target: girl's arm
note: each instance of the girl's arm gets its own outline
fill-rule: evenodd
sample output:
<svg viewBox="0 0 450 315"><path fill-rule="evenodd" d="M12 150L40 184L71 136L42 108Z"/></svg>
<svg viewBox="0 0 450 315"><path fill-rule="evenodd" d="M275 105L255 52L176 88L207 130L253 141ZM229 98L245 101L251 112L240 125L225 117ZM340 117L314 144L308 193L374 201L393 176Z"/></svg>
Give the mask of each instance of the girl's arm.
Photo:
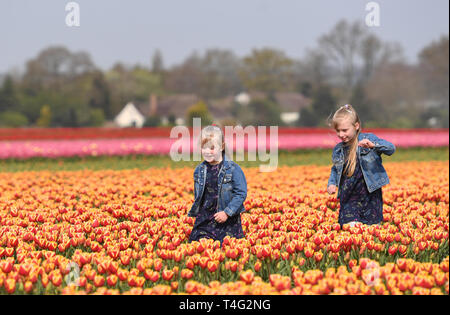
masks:
<svg viewBox="0 0 450 315"><path fill-rule="evenodd" d="M388 141L377 137L376 135L370 133L369 136L369 140L375 144L375 147L373 148L378 154L382 154L383 153L389 156L393 154L396 150L396 149L395 145Z"/></svg>
<svg viewBox="0 0 450 315"><path fill-rule="evenodd" d="M197 167L194 172L193 178L194 180L194 198L195 200L197 196L196 181L196 180L198 176L197 171ZM188 212L188 217L194 217L196 216L192 215L191 211Z"/></svg>
<svg viewBox="0 0 450 315"><path fill-rule="evenodd" d="M333 164L329 178L327 187L331 186L332 185L336 186L337 184L338 179L337 176L337 169L335 165L334 164L334 157L338 148L339 144L337 144L334 148L333 150L332 157Z"/></svg>
<svg viewBox="0 0 450 315"><path fill-rule="evenodd" d="M196 182L198 177L198 169L197 167L194 171L193 177L194 181L194 198L198 197L197 196Z"/></svg>
<svg viewBox="0 0 450 315"><path fill-rule="evenodd" d="M329 178L327 187L331 186L332 185L336 186L337 184L337 169L335 165L333 165L331 169L330 177Z"/></svg>
<svg viewBox="0 0 450 315"><path fill-rule="evenodd" d="M245 200L247 196L247 184L245 176L241 168L237 164L233 171L232 178L232 199L224 210L225 213L230 217L236 214L241 206Z"/></svg>

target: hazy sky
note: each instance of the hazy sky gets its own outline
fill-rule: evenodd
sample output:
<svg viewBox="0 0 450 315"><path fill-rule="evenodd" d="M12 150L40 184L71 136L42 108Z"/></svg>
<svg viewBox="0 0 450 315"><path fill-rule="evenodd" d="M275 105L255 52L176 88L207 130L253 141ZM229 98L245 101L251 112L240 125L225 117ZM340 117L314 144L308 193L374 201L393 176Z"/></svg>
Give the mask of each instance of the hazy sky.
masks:
<svg viewBox="0 0 450 315"><path fill-rule="evenodd" d="M180 62L195 50L202 53L209 48L230 49L241 57L251 52L253 48L271 47L283 50L292 58L302 58L307 48L315 48L319 36L329 32L340 19L364 23L367 12L365 8L369 0L176 0L77 0L80 7L80 27L68 27L65 22L67 13L65 7L69 0L0 0L0 73L16 69L23 70L26 60L36 57L41 50L51 45L64 45L73 51L88 51L96 65L106 69L119 61L129 64L149 65L154 49L160 49L163 54L165 66L170 66ZM415 62L418 52L426 45L449 33L449 0L378 0L381 26L369 29L385 41L397 41L402 45L408 62Z"/></svg>

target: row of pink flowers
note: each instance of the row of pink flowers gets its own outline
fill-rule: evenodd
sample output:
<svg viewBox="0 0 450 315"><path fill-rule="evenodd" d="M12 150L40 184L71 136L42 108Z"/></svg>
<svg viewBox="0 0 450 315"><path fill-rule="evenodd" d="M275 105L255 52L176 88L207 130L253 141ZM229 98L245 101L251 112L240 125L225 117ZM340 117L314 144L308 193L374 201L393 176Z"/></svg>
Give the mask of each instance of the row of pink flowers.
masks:
<svg viewBox="0 0 450 315"><path fill-rule="evenodd" d="M108 139L61 140L4 141L0 141L0 159L16 158L48 157L52 158L61 157L110 155L108 156L139 154L149 155L156 154L169 154L178 140L167 137L154 137L152 138L130 138ZM441 130L433 133L417 131L406 132L378 131L377 136L393 143L398 147L440 147L449 145L449 130ZM333 132L328 133L282 134L278 136L277 146L279 150L287 150L321 148L332 148L340 141ZM242 141L237 140L232 143L227 143L228 148L235 150L242 147L247 151L257 150L259 144L246 138ZM194 146L192 139L181 142L175 147L187 146L191 151ZM268 135L266 140L261 143L268 151L270 147L270 139Z"/></svg>
<svg viewBox="0 0 450 315"><path fill-rule="evenodd" d="M121 138L125 139L132 138L169 138L172 128L168 127L123 128L98 128L84 127L82 128L0 128L0 141L17 141L21 140L25 141L36 140L70 140L93 139L116 139ZM331 132L329 128L310 128L288 127L278 127L278 135L305 135L328 134ZM381 132L385 132L399 134L419 133L422 135L432 135L437 133L446 132L448 133L448 129L381 129L377 128L373 129L368 128L364 131L377 134ZM188 128L192 135L193 128ZM257 132L259 128L255 128ZM269 132L269 128L265 129Z"/></svg>

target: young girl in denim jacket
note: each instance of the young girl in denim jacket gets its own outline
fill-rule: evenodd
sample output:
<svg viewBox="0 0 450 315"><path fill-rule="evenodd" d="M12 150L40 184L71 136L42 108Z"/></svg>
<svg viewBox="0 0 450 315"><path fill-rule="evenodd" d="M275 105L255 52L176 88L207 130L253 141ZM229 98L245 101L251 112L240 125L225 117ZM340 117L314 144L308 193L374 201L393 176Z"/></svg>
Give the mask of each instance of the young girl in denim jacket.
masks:
<svg viewBox="0 0 450 315"><path fill-rule="evenodd" d="M189 241L197 241L202 238L210 238L222 242L225 236L240 238L244 238L240 215L245 209L243 204L247 195L247 185L245 176L241 168L234 162L228 159L225 153L224 135L219 126L206 126L201 133L201 151L204 161L195 168L194 175L194 194L195 200L188 214L191 217L196 217L193 229L189 237Z"/></svg>
<svg viewBox="0 0 450 315"><path fill-rule="evenodd" d="M342 141L335 146L332 155L333 165L329 179L327 190L329 194L334 194L337 190L340 201L339 225L348 224L353 227L357 222L370 225L381 223L383 219L383 208L382 187L390 182L382 163L381 154L392 155L396 149L393 144L370 133L362 133L360 120L354 108L350 105L345 105L338 109L333 116L330 124L336 131L337 135Z"/></svg>

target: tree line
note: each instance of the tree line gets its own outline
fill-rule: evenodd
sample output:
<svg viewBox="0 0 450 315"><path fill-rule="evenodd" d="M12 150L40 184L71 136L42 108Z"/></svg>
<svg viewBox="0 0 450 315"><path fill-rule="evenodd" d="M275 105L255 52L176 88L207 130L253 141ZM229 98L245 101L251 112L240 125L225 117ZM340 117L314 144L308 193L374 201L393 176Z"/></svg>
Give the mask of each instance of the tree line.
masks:
<svg viewBox="0 0 450 315"><path fill-rule="evenodd" d="M422 49L415 64L406 63L400 44L382 40L360 23L341 20L327 33L319 37L315 47L308 49L301 59L290 58L281 50L273 48L254 49L247 56L239 57L229 50L221 49L210 49L201 54L194 52L179 64L169 68L165 67L162 53L157 49L150 58L148 65L128 66L118 62L109 70L101 70L95 65L87 52L72 52L62 46L48 47L26 63L25 72L17 75L7 74L0 85L0 127L38 126L43 127L68 127L101 126L107 121L112 121L128 101L146 102L150 94L161 95L191 93L196 95L203 101L189 110L189 115L201 114L208 115L208 102L246 91L265 92L266 100L252 103L245 109L236 104L231 114L237 119L247 116L245 124L283 124L279 118L280 109L273 97L276 92L298 92L311 99L311 105L301 110L297 125L306 127L325 126L327 117L341 104L350 103L357 109L366 127L414 128L419 127L448 127L449 117L449 43L448 34L432 41ZM149 125L157 125L161 121L151 116Z"/></svg>

